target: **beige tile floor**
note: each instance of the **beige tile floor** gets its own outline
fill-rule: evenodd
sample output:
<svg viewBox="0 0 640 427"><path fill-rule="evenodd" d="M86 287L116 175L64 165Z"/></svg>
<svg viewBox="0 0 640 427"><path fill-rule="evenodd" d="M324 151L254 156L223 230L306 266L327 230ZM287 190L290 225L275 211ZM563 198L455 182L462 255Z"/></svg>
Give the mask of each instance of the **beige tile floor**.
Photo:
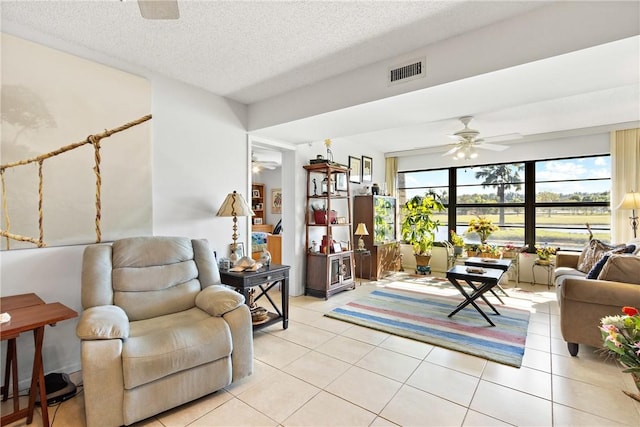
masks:
<svg viewBox="0 0 640 427"><path fill-rule="evenodd" d="M507 286L507 304L530 308L532 312L522 367L517 369L460 353L323 317L325 312L390 283L366 281L354 290L340 293L327 300L303 296L291 298L290 321L287 331L277 324L255 333L255 371L253 375L218 392L136 424L149 427L214 426L497 426L590 426L611 425L640 426L640 404L625 396L621 389L634 390L630 376L602 356L596 349L582 346L578 357L570 358L560 334L558 310L554 292L546 287L524 284ZM82 393L48 411L54 427L84 426L84 402ZM37 409L32 426L41 426L41 416ZM71 380L81 384L81 373L74 373ZM18 426L26 425L23 419L10 425Z"/></svg>

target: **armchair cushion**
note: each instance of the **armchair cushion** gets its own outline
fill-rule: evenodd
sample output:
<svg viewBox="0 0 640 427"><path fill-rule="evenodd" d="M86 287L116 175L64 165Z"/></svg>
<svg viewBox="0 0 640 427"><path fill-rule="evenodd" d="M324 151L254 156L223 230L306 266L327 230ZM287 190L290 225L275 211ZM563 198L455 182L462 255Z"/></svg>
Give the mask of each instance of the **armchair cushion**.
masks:
<svg viewBox="0 0 640 427"><path fill-rule="evenodd" d="M206 288L199 293L196 298L196 306L205 311L212 316L222 316L228 312L233 310L243 304L245 301L244 295L219 285L214 285Z"/></svg>
<svg viewBox="0 0 640 427"><path fill-rule="evenodd" d="M125 312L120 307L113 305L92 307L85 310L77 325L76 332L79 338L85 340L110 339L126 339L129 335L129 320Z"/></svg>
<svg viewBox="0 0 640 427"><path fill-rule="evenodd" d="M208 317L198 321L200 317L194 309L189 316L179 315L168 315L163 319L151 319L140 321L149 325L136 325L132 327L136 332L140 331L142 335L136 336L132 335L123 345L122 358L125 389L129 390L181 371L188 370L197 366L230 356L232 349L232 338L229 328L223 319L215 317ZM153 323L165 324L170 322L174 326L154 329ZM189 317L191 321L185 322Z"/></svg>

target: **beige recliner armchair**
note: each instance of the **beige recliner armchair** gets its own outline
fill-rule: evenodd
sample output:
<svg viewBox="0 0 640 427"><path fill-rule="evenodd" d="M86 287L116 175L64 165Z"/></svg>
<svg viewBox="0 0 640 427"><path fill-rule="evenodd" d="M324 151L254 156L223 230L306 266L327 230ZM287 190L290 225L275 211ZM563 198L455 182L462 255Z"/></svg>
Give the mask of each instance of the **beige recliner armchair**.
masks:
<svg viewBox="0 0 640 427"><path fill-rule="evenodd" d="M177 237L137 237L119 240L110 245L93 245L86 248L83 259L82 284L82 305L84 309L77 327L77 334L81 339L81 354L87 426L113 426L128 425L218 390L253 372L253 345L251 316L241 294L220 285L220 275L212 252L206 240L193 240Z"/></svg>

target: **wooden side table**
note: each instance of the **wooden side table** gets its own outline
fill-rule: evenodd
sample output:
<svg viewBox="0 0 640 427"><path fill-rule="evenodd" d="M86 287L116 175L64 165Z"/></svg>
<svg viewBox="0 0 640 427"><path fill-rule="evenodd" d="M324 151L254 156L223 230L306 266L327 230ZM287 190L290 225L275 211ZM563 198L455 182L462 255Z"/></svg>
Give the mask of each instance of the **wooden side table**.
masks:
<svg viewBox="0 0 640 427"><path fill-rule="evenodd" d="M1 340L8 340L5 376L4 384L1 389L3 401L8 399L9 382L10 378L13 384L13 412L2 416L0 420L0 425L4 426L26 416L28 425L32 422L35 405L36 389L39 389L43 426L48 427L49 423L42 357L42 349L45 325L55 326L57 322L77 317L77 313L59 302L47 304L35 294L23 294L0 298L0 311L10 313L11 321L0 324L0 332ZM18 391L17 354L16 339L22 332L33 331L35 344L34 357L28 407L19 409Z"/></svg>
<svg viewBox="0 0 640 427"><path fill-rule="evenodd" d="M268 312L268 320L253 325L254 330L262 328L282 320L283 329L288 329L288 307L289 285L289 274L290 266L282 265L272 264L268 267L264 267L256 271L236 272L220 270L222 284L234 287L236 291L244 295L246 304L250 304L251 289L255 287L259 288L261 292L252 299L255 303L263 296L270 302L271 306L275 312ZM279 308L268 294L267 292L279 283L281 286L281 307Z"/></svg>
<svg viewBox="0 0 640 427"><path fill-rule="evenodd" d="M363 262L364 262L363 258L368 258L369 262L368 264L369 268L369 272L367 278L369 281L371 278L371 266L372 262L371 257L371 251L366 249L360 250L356 249L354 252L359 265L360 274L359 275L360 281L360 285L362 285L363 273Z"/></svg>

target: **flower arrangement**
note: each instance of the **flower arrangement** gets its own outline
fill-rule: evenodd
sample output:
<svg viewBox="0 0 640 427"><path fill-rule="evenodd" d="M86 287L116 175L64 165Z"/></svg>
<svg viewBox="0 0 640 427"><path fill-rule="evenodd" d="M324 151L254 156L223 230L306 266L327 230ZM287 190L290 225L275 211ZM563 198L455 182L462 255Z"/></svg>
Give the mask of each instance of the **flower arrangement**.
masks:
<svg viewBox="0 0 640 427"><path fill-rule="evenodd" d="M516 246L512 243L511 242L507 242L504 246L504 250L507 251L514 251L516 250Z"/></svg>
<svg viewBox="0 0 640 427"><path fill-rule="evenodd" d="M536 253L539 259L544 260L549 260L551 256L555 255L557 250L557 248L545 245L543 246L535 246L536 250Z"/></svg>
<svg viewBox="0 0 640 427"><path fill-rule="evenodd" d="M624 315L608 316L601 319L601 324L600 328L604 344L610 353L618 357L619 362L627 368L622 372L631 372L640 373L640 317L638 309L626 306L621 309Z"/></svg>
<svg viewBox="0 0 640 427"><path fill-rule="evenodd" d="M450 230L451 240L453 245L456 246L460 246L460 247L464 246L464 239L459 235L454 231L456 230Z"/></svg>
<svg viewBox="0 0 640 427"><path fill-rule="evenodd" d="M622 371L626 373L631 373L637 389L640 391L640 316L637 308L626 306L621 309L624 315L608 316L601 319L600 329L604 344L604 346L609 353L617 357L618 360L626 369ZM640 394L636 394L624 391L624 393L636 400L640 401Z"/></svg>
<svg viewBox="0 0 640 427"><path fill-rule="evenodd" d="M493 258L498 258L502 255L502 251L501 250L498 246L486 244L481 244L478 249L480 252L482 256Z"/></svg>
<svg viewBox="0 0 640 427"><path fill-rule="evenodd" d="M467 231L470 232L474 232L478 234L482 243L485 243L490 235L495 232L499 230L498 226L493 224L491 220L483 216L478 216L477 218L473 218L469 223Z"/></svg>

